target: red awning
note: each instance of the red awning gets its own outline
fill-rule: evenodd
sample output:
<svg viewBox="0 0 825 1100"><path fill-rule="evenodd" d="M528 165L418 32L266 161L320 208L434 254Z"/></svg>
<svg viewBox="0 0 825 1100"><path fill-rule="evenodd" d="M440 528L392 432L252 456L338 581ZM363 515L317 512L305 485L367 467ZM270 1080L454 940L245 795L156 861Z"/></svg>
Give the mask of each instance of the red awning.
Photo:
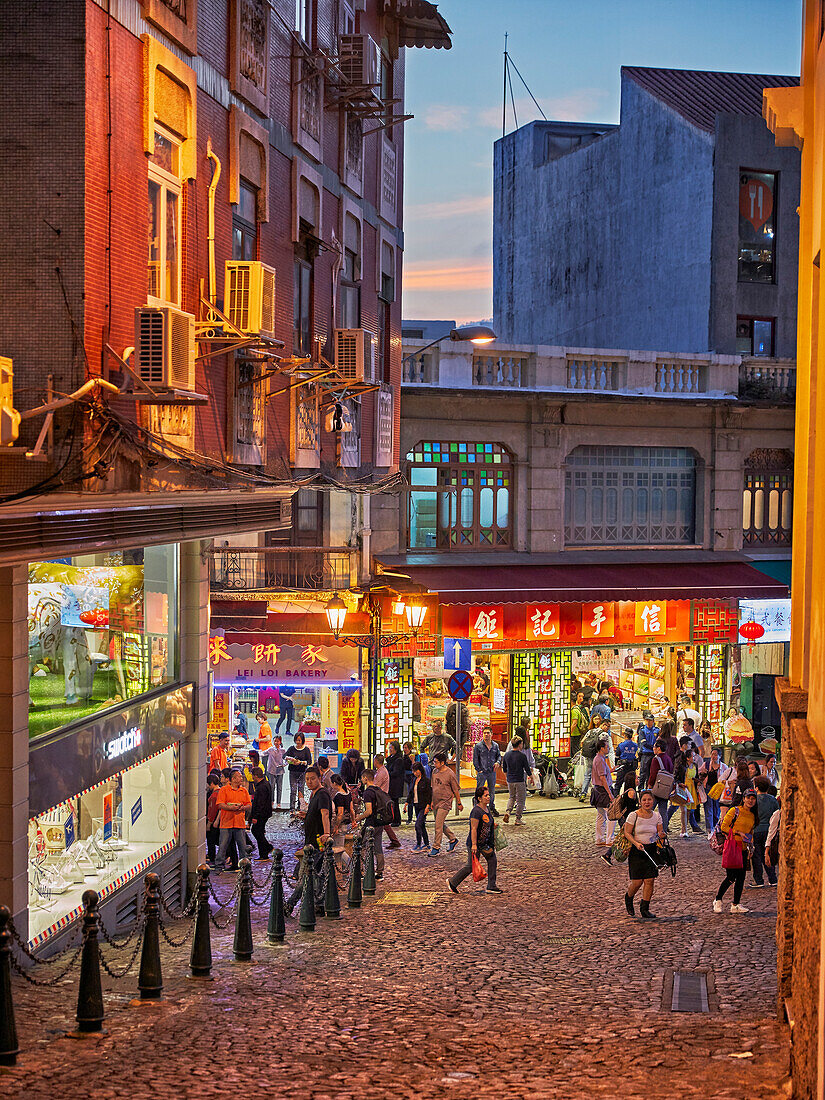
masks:
<svg viewBox="0 0 825 1100"><path fill-rule="evenodd" d="M665 599L775 599L788 597L788 587L744 562L661 563L540 565L504 564L499 567L466 565L400 565L396 560L390 567L395 575L402 574L438 595L442 604L515 603L534 601L547 603Z"/></svg>

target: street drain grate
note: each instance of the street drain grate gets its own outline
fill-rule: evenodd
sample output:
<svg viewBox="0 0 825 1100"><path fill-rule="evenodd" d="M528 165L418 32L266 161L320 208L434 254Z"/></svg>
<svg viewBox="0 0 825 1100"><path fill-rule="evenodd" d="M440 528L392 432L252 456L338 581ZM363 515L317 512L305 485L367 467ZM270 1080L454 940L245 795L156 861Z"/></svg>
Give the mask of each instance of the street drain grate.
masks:
<svg viewBox="0 0 825 1100"><path fill-rule="evenodd" d="M709 1012L707 984L706 975L701 972L680 970L674 972L671 1008L672 1012Z"/></svg>
<svg viewBox="0 0 825 1100"><path fill-rule="evenodd" d="M418 907L430 905L434 903L438 895L436 892L410 891L388 891L382 898L378 899L380 903L411 906Z"/></svg>

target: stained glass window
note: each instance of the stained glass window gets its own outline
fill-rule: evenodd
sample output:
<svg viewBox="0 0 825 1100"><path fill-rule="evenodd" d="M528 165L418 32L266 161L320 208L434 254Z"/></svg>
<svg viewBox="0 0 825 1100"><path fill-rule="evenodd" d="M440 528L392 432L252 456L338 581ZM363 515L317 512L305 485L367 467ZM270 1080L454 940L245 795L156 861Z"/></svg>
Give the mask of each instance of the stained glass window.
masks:
<svg viewBox="0 0 825 1100"><path fill-rule="evenodd" d="M408 522L409 548L508 549L512 544L511 498L512 482L512 461L509 452L500 444L483 442L421 441L407 455L410 483Z"/></svg>

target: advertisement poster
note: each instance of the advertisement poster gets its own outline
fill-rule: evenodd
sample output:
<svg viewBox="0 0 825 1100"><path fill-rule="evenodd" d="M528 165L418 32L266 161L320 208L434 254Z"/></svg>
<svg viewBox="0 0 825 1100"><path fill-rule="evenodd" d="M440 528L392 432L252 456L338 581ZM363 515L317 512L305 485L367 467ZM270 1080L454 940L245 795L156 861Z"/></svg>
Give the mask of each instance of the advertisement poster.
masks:
<svg viewBox="0 0 825 1100"><path fill-rule="evenodd" d="M113 830L113 793L109 792L103 796L103 837L104 841L111 839Z"/></svg>

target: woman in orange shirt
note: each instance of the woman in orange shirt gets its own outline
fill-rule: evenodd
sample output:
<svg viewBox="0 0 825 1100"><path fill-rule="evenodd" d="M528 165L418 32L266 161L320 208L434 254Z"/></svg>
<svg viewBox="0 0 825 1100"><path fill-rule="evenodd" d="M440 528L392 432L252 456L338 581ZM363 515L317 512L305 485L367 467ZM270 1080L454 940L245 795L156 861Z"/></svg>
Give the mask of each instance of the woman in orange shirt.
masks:
<svg viewBox="0 0 825 1100"><path fill-rule="evenodd" d="M272 744L272 730L266 716L263 712L259 712L256 717L260 724L257 737L258 741L258 748L261 753L268 751Z"/></svg>

